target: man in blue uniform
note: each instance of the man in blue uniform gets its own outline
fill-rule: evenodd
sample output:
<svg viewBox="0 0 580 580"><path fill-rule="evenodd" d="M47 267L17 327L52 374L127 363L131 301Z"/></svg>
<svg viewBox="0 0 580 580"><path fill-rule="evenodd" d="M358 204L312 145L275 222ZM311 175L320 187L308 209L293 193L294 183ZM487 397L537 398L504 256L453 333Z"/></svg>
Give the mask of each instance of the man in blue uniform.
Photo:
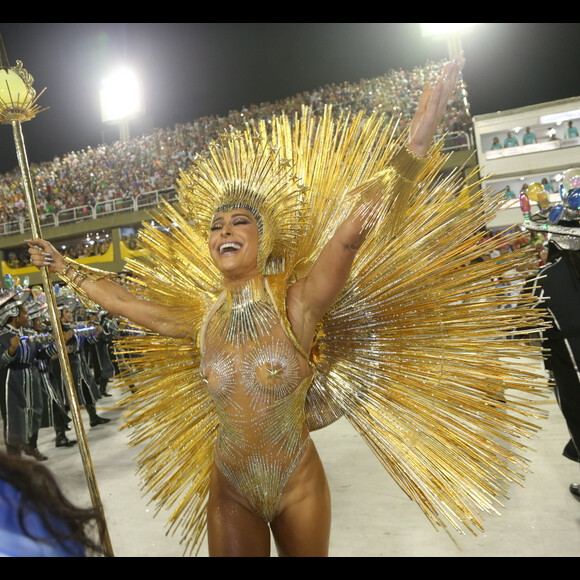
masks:
<svg viewBox="0 0 580 580"><path fill-rule="evenodd" d="M580 213L564 204L561 218L555 221L553 212L544 209L523 224L533 231L549 231L549 237L547 262L528 283L529 288L538 299L538 307L544 308L551 326L542 332L543 346L547 349L546 368L553 378L556 398L567 425L570 438L563 450L563 455L573 461L580 462L580 307L580 218ZM569 488L572 495L580 502L580 483L572 483ZM552 222L548 219L548 215L552 216Z"/></svg>
<svg viewBox="0 0 580 580"><path fill-rule="evenodd" d="M87 343L95 342L101 331L99 326L81 331L74 326L73 312L76 307L76 300L65 296L58 296L57 303L60 313L63 332L72 331L70 338L65 342L72 376L76 390L76 394L80 405L85 407L90 419L90 426L94 427L107 423L111 420L97 415L95 402L101 398L98 386L95 381L94 375L87 362L85 353ZM52 359L54 377L64 393L64 383L59 359Z"/></svg>
<svg viewBox="0 0 580 580"><path fill-rule="evenodd" d="M4 439L7 452L12 455L20 456L22 452L44 462L48 458L37 449L38 432L41 424L42 410L42 395L39 383L34 380L33 369L34 362L39 353L51 345L45 345L38 341L29 340L24 331L29 323L26 302L30 296L30 291L10 291L3 296L0 306L0 376L0 406L4 427Z"/></svg>

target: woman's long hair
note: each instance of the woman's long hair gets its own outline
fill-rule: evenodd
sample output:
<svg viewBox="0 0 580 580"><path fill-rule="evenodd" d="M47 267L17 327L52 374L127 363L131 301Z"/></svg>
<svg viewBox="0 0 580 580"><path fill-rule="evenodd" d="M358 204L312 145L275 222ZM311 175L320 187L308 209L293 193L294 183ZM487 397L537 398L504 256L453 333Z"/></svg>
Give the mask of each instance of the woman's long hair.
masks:
<svg viewBox="0 0 580 580"><path fill-rule="evenodd" d="M27 526L27 517L31 512L37 515L45 529L53 540L55 546L59 546L70 553L71 549L70 542L78 544L82 552L70 554L74 556L87 555L102 555L102 550L99 544L93 540L98 514L95 509L77 507L65 496L51 471L43 465L26 459L0 452L0 478L11 485L20 492L20 503L16 507L18 521L23 533L33 539L41 539L47 541L46 537L39 538Z"/></svg>

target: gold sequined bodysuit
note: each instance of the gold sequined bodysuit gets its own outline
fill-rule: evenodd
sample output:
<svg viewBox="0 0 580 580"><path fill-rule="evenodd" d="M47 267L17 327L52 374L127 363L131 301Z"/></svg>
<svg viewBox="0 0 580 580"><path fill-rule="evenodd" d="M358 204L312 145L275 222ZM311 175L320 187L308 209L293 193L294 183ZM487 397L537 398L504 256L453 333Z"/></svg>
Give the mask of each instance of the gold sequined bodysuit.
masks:
<svg viewBox="0 0 580 580"><path fill-rule="evenodd" d="M216 464L236 490L248 501L255 513L270 523L276 515L285 486L308 446L310 440L304 412L306 394L311 381L311 373L308 363L299 353L286 332L262 278L256 278L237 293L226 292L208 316L202 358L201 371L207 383L208 390L216 406L220 427L215 449Z"/></svg>

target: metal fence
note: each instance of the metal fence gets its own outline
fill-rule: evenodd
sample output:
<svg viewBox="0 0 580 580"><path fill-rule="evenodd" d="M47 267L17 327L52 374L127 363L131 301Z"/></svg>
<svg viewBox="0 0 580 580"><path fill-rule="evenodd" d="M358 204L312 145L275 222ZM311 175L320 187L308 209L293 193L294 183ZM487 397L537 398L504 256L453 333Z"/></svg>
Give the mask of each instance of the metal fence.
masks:
<svg viewBox="0 0 580 580"><path fill-rule="evenodd" d="M94 206L89 204L60 210L54 213L39 215L40 226L44 228L56 227L77 222L98 219L114 214L139 211L157 206L162 198L170 202L177 201L177 194L174 188L151 191L129 198L100 202ZM31 230L31 219L23 216L19 219L11 222L0 223L0 236L6 237L25 233Z"/></svg>

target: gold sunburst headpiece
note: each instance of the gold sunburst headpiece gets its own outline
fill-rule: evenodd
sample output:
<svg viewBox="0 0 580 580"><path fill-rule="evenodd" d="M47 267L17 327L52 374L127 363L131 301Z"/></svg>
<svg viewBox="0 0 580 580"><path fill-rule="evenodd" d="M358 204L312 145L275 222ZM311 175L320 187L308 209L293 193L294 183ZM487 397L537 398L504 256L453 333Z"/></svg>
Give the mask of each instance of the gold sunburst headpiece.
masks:
<svg viewBox="0 0 580 580"><path fill-rule="evenodd" d="M251 211L258 222L259 232L258 268L265 274L276 273L283 269L284 259L294 246L301 226L305 199L305 187L293 172L292 163L280 155L280 151L266 137L258 138L250 130L244 131L232 129L211 144L206 155L200 155L194 161L191 168L181 173L177 183L181 204L187 218L195 222L200 231L209 236L212 219L215 213L242 207Z"/></svg>

